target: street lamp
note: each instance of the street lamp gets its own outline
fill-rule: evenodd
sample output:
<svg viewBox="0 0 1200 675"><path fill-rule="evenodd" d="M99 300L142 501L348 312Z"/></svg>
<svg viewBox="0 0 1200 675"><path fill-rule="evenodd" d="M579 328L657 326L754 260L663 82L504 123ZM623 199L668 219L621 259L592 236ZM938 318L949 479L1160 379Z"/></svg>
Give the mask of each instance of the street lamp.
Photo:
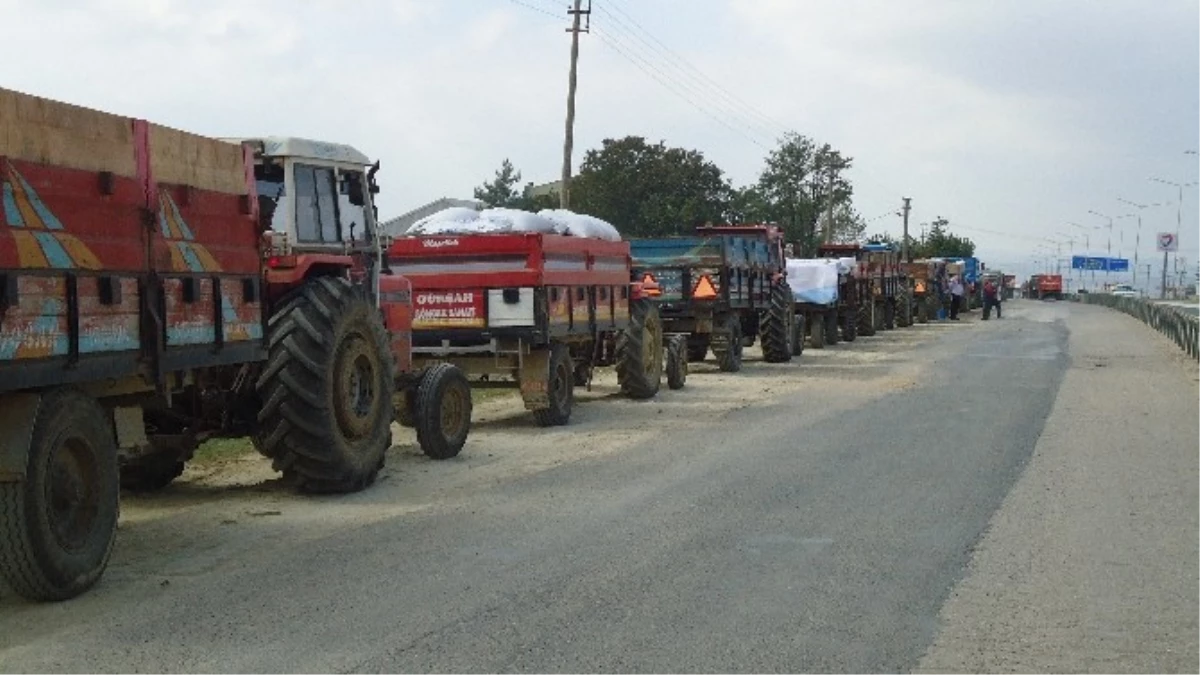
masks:
<svg viewBox="0 0 1200 675"><path fill-rule="evenodd" d="M1139 264L1140 235L1142 227L1141 211L1147 208L1164 205L1162 203L1148 204L1140 204L1117 196L1117 200L1134 207L1138 209L1137 215L1138 223L1138 227L1136 235L1132 277L1133 283L1136 287L1136 277ZM1147 292L1149 292L1149 288L1146 288Z"/></svg>
<svg viewBox="0 0 1200 675"><path fill-rule="evenodd" d="M1151 177L1148 180L1178 187L1177 228L1175 234L1175 241L1178 242L1181 233L1183 188L1197 185L1197 182L1183 183L1178 183L1157 178ZM1165 299L1166 291L1166 256L1164 253L1163 277L1161 293L1161 297Z"/></svg>

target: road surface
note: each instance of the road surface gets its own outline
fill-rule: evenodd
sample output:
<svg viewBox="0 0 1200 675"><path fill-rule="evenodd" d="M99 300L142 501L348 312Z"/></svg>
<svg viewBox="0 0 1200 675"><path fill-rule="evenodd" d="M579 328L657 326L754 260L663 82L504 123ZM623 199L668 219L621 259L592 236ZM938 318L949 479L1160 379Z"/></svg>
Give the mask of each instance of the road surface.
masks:
<svg viewBox="0 0 1200 675"><path fill-rule="evenodd" d="M463 456L440 464L419 457L408 430L399 430L384 478L373 489L346 498L296 497L273 483L265 463L253 457L194 471L159 496L126 499L113 564L96 590L68 604L33 605L0 595L0 671L386 671L649 671L662 672L1128 670L1197 671L1197 369L1165 339L1126 316L1099 307L1014 300L1001 321L930 324L805 353L797 366L750 362L740 374L719 374L710 362L694 366L687 388L641 404L619 398L610 375L584 395L570 427L541 431L511 398L488 401Z"/></svg>

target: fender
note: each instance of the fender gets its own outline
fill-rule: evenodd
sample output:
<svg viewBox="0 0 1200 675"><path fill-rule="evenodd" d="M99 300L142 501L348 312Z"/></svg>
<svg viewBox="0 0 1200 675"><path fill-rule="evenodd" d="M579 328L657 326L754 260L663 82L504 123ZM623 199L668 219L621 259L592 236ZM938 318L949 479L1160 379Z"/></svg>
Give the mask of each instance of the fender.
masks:
<svg viewBox="0 0 1200 675"><path fill-rule="evenodd" d="M19 482L23 480L27 470L29 446L32 439L32 432L40 404L42 395L36 394L11 394L0 396L0 482Z"/></svg>

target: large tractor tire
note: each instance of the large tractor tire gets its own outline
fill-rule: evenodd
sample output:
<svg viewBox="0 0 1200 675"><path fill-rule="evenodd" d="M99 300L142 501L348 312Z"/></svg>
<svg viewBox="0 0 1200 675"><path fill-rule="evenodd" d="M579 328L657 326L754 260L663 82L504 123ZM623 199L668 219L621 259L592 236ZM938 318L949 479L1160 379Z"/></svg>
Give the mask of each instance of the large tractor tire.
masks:
<svg viewBox="0 0 1200 675"><path fill-rule="evenodd" d="M858 307L857 334L865 336L872 336L876 335L875 304L869 300Z"/></svg>
<svg viewBox="0 0 1200 675"><path fill-rule="evenodd" d="M703 362L706 358L709 350L711 339L710 335L706 334L690 334L687 339L687 355L689 363L696 363Z"/></svg>
<svg viewBox="0 0 1200 675"><path fill-rule="evenodd" d="M823 313L814 317L810 324L809 331L810 347L814 349L824 349L826 345L826 341L827 335L825 314Z"/></svg>
<svg viewBox="0 0 1200 675"><path fill-rule="evenodd" d="M910 327L914 324L913 315L913 304L912 297L907 291L900 296L897 302L899 303L899 311L897 319L898 326L904 328Z"/></svg>
<svg viewBox="0 0 1200 675"><path fill-rule="evenodd" d="M440 363L426 369L416 387L414 419L419 444L426 456L436 460L448 459L457 456L465 443L471 427L472 401L470 384L462 371L452 364Z"/></svg>
<svg viewBox="0 0 1200 675"><path fill-rule="evenodd" d="M794 338L795 303L791 288L786 282L781 281L771 287L770 305L767 311L761 315L759 330L761 336L764 361L771 363L781 363L790 361L793 355L793 348L791 342Z"/></svg>
<svg viewBox="0 0 1200 675"><path fill-rule="evenodd" d="M664 347L662 323L656 306L647 299L630 303L630 326L618 335L616 343L616 370L619 387L627 397L637 400L650 399L656 395L660 387L662 372Z"/></svg>
<svg viewBox="0 0 1200 675"><path fill-rule="evenodd" d="M551 346L547 387L547 393L549 400L549 407L533 411L536 423L541 427L560 426L567 424L572 413L574 388L573 361L568 346L554 342Z"/></svg>
<svg viewBox="0 0 1200 675"><path fill-rule="evenodd" d="M390 425L394 414L394 360L379 312L343 278L323 277L312 280L286 297L268 323L269 359L257 385L262 407L258 413L260 449L300 490L310 492L356 492L374 483L391 443Z"/></svg>
<svg viewBox="0 0 1200 675"><path fill-rule="evenodd" d="M894 299L888 299L883 302L883 324L882 328L885 330L894 330L896 327L896 303Z"/></svg>
<svg viewBox="0 0 1200 675"><path fill-rule="evenodd" d="M120 481L115 435L109 414L94 399L76 390L63 388L45 395L39 404L30 437L24 481L0 483L0 574L16 594L34 601L58 601L76 597L97 583L107 566L115 538L118 517Z"/></svg>
<svg viewBox="0 0 1200 675"><path fill-rule="evenodd" d="M930 308L930 303L927 298L923 297L918 299L917 303L916 320L917 323L925 324L929 322Z"/></svg>
<svg viewBox="0 0 1200 675"><path fill-rule="evenodd" d="M838 314L836 309L831 309L823 315L825 334L825 342L829 345L835 345L839 343L840 339L840 334L838 324Z"/></svg>
<svg viewBox="0 0 1200 675"><path fill-rule="evenodd" d="M798 357L802 355L805 344L807 323L804 313L795 313L794 320L792 344L792 353L794 357Z"/></svg>
<svg viewBox="0 0 1200 675"><path fill-rule="evenodd" d="M668 387L672 390L679 390L685 386L688 373L687 342L686 336L680 335L673 335L666 341L666 371Z"/></svg>
<svg viewBox="0 0 1200 675"><path fill-rule="evenodd" d="M743 352L740 318L732 314L727 316L722 325L721 345L713 345L713 351L717 361L719 370L726 372L736 372L741 371Z"/></svg>
<svg viewBox="0 0 1200 675"><path fill-rule="evenodd" d="M844 317L842 323L842 340L846 342L853 342L857 339L858 333L858 327L857 312L852 316Z"/></svg>

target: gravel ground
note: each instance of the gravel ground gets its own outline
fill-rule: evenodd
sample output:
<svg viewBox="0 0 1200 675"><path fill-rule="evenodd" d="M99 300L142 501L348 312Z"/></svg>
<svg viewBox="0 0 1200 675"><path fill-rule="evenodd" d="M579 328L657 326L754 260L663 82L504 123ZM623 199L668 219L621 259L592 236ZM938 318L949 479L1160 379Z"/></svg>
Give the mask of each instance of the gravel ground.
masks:
<svg viewBox="0 0 1200 675"><path fill-rule="evenodd" d="M1098 307L1070 305L1069 316L1071 364L1027 469L1000 509L974 555L966 579L956 587L941 614L942 629L917 669L922 672L1199 672L1198 631L1198 453L1197 368L1172 343L1130 317Z"/></svg>

